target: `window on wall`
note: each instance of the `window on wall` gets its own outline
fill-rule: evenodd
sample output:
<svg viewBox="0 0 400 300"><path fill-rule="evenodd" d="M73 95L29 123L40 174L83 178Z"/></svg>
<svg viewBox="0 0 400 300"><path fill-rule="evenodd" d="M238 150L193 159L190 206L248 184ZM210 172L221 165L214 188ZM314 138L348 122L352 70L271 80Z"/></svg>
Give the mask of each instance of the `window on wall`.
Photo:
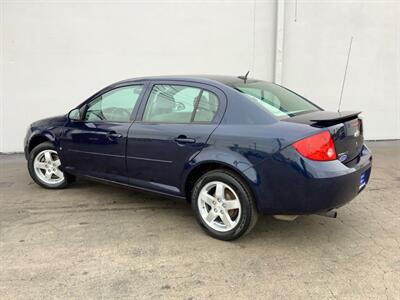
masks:
<svg viewBox="0 0 400 300"><path fill-rule="evenodd" d="M131 120L131 116L140 94L143 88L143 85L137 85L133 86L130 86L118 88L110 91L98 97L90 103L86 112L84 119L91 122L100 121L127 122Z"/></svg>
<svg viewBox="0 0 400 300"><path fill-rule="evenodd" d="M155 85L152 90L147 103L143 117L143 121L148 122L173 123L209 122L212 121L218 109L218 99L216 95L212 93L195 87L174 85Z"/></svg>

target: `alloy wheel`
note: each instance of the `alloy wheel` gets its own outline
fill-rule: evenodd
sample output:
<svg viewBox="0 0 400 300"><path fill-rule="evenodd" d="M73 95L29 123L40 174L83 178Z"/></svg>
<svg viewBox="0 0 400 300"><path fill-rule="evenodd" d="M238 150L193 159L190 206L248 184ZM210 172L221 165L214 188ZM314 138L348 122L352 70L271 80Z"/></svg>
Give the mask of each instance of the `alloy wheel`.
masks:
<svg viewBox="0 0 400 300"><path fill-rule="evenodd" d="M35 158L33 165L36 176L43 182L50 185L59 183L64 181L64 173L58 168L61 164L60 160L56 151L48 149L49 150L44 150L39 153Z"/></svg>
<svg viewBox="0 0 400 300"><path fill-rule="evenodd" d="M235 191L228 185L220 181L213 181L206 184L201 190L198 197L197 202L200 214L204 222L213 229L220 232L226 232L235 228L239 221L242 213L241 204Z"/></svg>

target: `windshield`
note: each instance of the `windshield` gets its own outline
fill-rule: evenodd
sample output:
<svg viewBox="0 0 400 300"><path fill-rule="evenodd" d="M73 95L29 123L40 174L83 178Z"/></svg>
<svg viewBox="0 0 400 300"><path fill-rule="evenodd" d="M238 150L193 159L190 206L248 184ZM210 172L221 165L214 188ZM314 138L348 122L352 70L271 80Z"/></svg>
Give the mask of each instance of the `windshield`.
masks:
<svg viewBox="0 0 400 300"><path fill-rule="evenodd" d="M263 109L271 113L280 119L291 117L304 113L314 111L321 110L321 109L304 98L278 85L272 83L261 81L256 81L254 82L249 82L245 83L233 84L233 88L234 88L247 96L250 100L254 102Z"/></svg>

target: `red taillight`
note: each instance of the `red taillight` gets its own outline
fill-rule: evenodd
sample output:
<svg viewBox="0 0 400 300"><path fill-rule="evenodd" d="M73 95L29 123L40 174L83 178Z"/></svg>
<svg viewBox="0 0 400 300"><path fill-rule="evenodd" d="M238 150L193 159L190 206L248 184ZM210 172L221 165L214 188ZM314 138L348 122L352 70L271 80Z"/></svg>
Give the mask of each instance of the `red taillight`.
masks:
<svg viewBox="0 0 400 300"><path fill-rule="evenodd" d="M326 161L335 160L337 157L335 149L333 140L329 131L325 131L309 137L308 137L293 143L293 147L303 156L309 159L313 160L322 161Z"/></svg>

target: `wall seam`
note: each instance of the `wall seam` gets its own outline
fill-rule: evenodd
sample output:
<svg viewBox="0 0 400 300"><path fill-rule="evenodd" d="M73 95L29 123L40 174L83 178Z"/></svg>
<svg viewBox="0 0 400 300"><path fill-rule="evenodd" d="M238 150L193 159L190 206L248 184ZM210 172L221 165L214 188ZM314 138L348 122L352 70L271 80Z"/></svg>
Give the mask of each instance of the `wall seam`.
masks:
<svg viewBox="0 0 400 300"><path fill-rule="evenodd" d="M285 0L277 0L276 7L276 30L275 53L275 63L274 82L278 84L282 84L283 57L284 30L285 20L285 14L284 16L285 8Z"/></svg>

